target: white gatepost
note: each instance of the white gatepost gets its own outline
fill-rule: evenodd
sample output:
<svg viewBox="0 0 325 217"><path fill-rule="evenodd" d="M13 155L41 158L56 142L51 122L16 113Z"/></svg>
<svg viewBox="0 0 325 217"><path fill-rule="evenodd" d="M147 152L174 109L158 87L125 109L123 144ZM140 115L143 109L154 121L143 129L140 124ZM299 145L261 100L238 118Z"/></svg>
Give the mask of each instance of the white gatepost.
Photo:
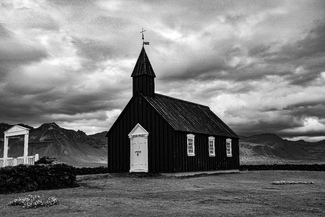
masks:
<svg viewBox="0 0 325 217"><path fill-rule="evenodd" d="M4 161L4 166L7 166L8 152L8 141L10 136L23 135L24 135L24 164L27 164L28 160L27 158L28 156L28 151L29 133L29 129L18 125L16 125L12 127L5 131L4 132L4 151L3 155Z"/></svg>
<svg viewBox="0 0 325 217"><path fill-rule="evenodd" d="M8 150L8 136L7 138L6 134L4 134L4 145L3 160L3 166L6 166L7 164Z"/></svg>
<svg viewBox="0 0 325 217"><path fill-rule="evenodd" d="M28 164L28 146L29 138L29 134L25 134L24 137L24 164Z"/></svg>

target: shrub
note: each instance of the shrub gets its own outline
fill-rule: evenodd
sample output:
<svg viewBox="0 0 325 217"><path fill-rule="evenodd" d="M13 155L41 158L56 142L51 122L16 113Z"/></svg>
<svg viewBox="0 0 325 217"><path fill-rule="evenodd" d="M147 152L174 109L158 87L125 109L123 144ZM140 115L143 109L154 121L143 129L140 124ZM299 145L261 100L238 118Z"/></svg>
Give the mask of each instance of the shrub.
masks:
<svg viewBox="0 0 325 217"><path fill-rule="evenodd" d="M46 198L47 197L36 195L32 195L30 194L24 197L20 197L8 203L8 206L21 206L24 208L36 208L44 206L47 207L54 205L56 205L60 202L59 201L58 199L54 197L50 197Z"/></svg>
<svg viewBox="0 0 325 217"><path fill-rule="evenodd" d="M20 165L12 167L8 167L0 168L0 193L5 193L24 192L40 190L53 189L65 188L72 187L77 187L76 178L75 172L73 167L63 164L57 164L55 165Z"/></svg>

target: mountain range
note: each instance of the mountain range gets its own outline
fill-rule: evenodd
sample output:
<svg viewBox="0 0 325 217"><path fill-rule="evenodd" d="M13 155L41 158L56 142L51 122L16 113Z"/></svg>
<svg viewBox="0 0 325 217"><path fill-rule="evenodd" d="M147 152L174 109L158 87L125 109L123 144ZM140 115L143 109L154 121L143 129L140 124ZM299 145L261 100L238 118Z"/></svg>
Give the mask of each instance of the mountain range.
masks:
<svg viewBox="0 0 325 217"><path fill-rule="evenodd" d="M60 161L71 165L80 167L97 166L105 166L107 163L107 143L105 137L106 132L104 132L92 135L87 135L81 131L76 131L62 128L55 123L44 123L39 128L35 128L22 124L18 124L29 129L29 143L28 154L29 156L37 154L41 157L46 156L53 157ZM9 137L9 146L8 157L16 157L23 156L23 136L18 136L14 137ZM0 156L3 157L3 132L13 126L13 125L2 123L0 125L0 147Z"/></svg>
<svg viewBox="0 0 325 217"><path fill-rule="evenodd" d="M82 131L76 131L68 129L64 129L55 123L46 123L37 128L22 124L18 124L29 129L29 155L39 154L40 157L47 156L56 158L59 161L78 167L84 167L107 166L107 146L106 131L91 135L87 135ZM241 136L239 147L240 149L240 160L241 164L252 164L297 163L325 163L325 140L312 143L301 140L297 141L293 141L285 140L275 134L260 134L247 137ZM23 156L23 135L9 138L9 148L8 157L14 157ZM0 123L0 157L3 157L3 132L14 125Z"/></svg>
<svg viewBox="0 0 325 217"><path fill-rule="evenodd" d="M255 135L248 137L242 137L240 140L240 158L241 164L253 164L296 163L308 164L309 163L325 163L325 140L317 142L307 142L303 140L295 141L291 141L283 139L277 135L268 133L270 134L263 134Z"/></svg>

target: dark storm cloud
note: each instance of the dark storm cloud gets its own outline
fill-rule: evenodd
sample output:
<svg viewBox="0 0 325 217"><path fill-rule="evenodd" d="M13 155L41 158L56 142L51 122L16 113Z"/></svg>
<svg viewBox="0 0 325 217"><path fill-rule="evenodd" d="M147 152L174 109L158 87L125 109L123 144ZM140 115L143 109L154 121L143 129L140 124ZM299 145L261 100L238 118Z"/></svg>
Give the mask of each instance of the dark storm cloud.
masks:
<svg viewBox="0 0 325 217"><path fill-rule="evenodd" d="M254 67L251 68L251 71L256 75L255 79L260 79L268 75L273 75L284 76L291 84L298 85L307 85L319 77L320 73L325 70L325 23L317 22L315 27L302 39L295 42L288 43L283 45L276 51L271 51L276 44L270 45L260 45L253 47L248 54L260 58L260 63L256 63L255 66L264 63L266 66L260 69L261 74L258 77L258 68L254 69ZM250 67L246 68L250 71Z"/></svg>
<svg viewBox="0 0 325 217"><path fill-rule="evenodd" d="M273 120L272 122L266 121L261 120L256 123L235 124L231 126L239 135L246 136L250 136L255 134L270 133L274 133L279 134L280 130L287 129L288 125L288 121L293 121L293 119L287 119L283 120L283 118L277 120ZM297 123L296 123L295 124L291 124L292 127L296 127L301 125Z"/></svg>
<svg viewBox="0 0 325 217"><path fill-rule="evenodd" d="M46 51L44 49L31 45L23 44L18 42L10 41L11 42L4 43L0 43L0 64L5 65L9 64L12 65L16 66L22 64L38 61L44 58L48 55Z"/></svg>
<svg viewBox="0 0 325 217"><path fill-rule="evenodd" d="M27 98L23 98L20 96L16 96L8 94L6 94L10 96L4 97L0 97L0 120L4 121L9 121L12 123L19 123L28 120L28 121L33 120L38 121L43 114L41 110L38 106L38 105L34 103Z"/></svg>
<svg viewBox="0 0 325 217"><path fill-rule="evenodd" d="M131 22L126 19L124 19L116 17L100 15L91 21L91 24L94 24L106 29L107 30L117 30L121 31L130 26Z"/></svg>
<svg viewBox="0 0 325 217"><path fill-rule="evenodd" d="M37 61L47 57L47 53L45 49L38 47L35 45L25 44L18 40L14 37L14 33L7 29L4 25L0 23L0 39L1 37L0 46L0 68L7 68L8 71L10 67L15 67L19 65ZM2 73L8 73L7 71Z"/></svg>
<svg viewBox="0 0 325 217"><path fill-rule="evenodd" d="M244 48L234 48L228 47L225 53L218 55L214 54L198 58L194 55L190 56L188 61L185 67L179 67L176 73L166 73L163 77L164 80L189 80L193 79L201 81L213 79L238 81L257 80L261 80L270 75L280 76L287 80L292 84L297 85L307 85L319 77L320 73L325 70L325 23L318 22L314 28L306 34L304 38L294 42L290 42L282 45L278 43L272 42L269 44L260 44L249 46L246 54ZM248 58L254 58L254 62L250 63L240 63L232 67L230 62L233 57L238 57L239 59ZM233 19L243 19L241 17Z"/></svg>
<svg viewBox="0 0 325 217"><path fill-rule="evenodd" d="M27 27L33 29L37 29L53 31L58 31L60 28L59 24L55 21L53 17L52 17L48 14L44 13L46 14L36 14L27 18L24 20L26 28Z"/></svg>
<svg viewBox="0 0 325 217"><path fill-rule="evenodd" d="M121 95L121 92L114 88L107 87L106 89L101 89L90 93L77 91L72 88L67 92L59 88L47 92L24 95L25 94L16 94L12 92L7 92L6 97L1 97L0 100L1 107L0 108L0 120L6 120L6 122L15 123L23 122L32 125L46 122L69 121L88 118L95 119L105 119L105 111L119 108L127 102L124 100L119 100L119 102L114 101ZM112 94L106 94L110 92Z"/></svg>
<svg viewBox="0 0 325 217"><path fill-rule="evenodd" d="M11 37L12 37L12 32L6 28L3 24L0 23L0 38L1 40L8 39Z"/></svg>
<svg viewBox="0 0 325 217"><path fill-rule="evenodd" d="M194 60L189 64L185 66L180 67L182 68L173 69L174 72L170 72L170 74L166 75L167 74L160 76L164 80L170 80L174 81L177 80L184 81L194 79L203 81L208 80L212 78L217 79L215 78L221 79L227 76L220 73L223 71L228 74L227 70L229 69L224 60L220 59L214 59L213 61L209 61L205 60L201 61Z"/></svg>
<svg viewBox="0 0 325 217"><path fill-rule="evenodd" d="M325 71L325 22L317 22L314 28L306 34L304 38L300 40L282 45L275 51L272 52L273 46L280 46L275 44L271 45L259 45L252 48L249 53L251 55L259 58L263 63L264 61L266 67L262 70L263 76L270 75L276 75L285 76L290 83L294 85L308 85L312 81L318 78L321 72ZM265 70L266 68L273 69L272 71L268 70ZM251 70L255 72L257 70Z"/></svg>
<svg viewBox="0 0 325 217"><path fill-rule="evenodd" d="M291 105L287 107L282 109L274 108L260 109L260 111L254 113L256 117L251 113L252 119L248 119L246 123L237 123L233 125L234 130L242 135L248 135L259 134L265 132L271 133L275 133L283 137L290 137L309 136L313 137L320 136L324 136L324 127L323 129L319 127L321 124L317 125L318 127L309 127L306 121L309 117L313 117L320 123L324 124L324 120L325 116L323 111L325 110L324 101L322 104L321 102L317 103L302 103ZM236 108L233 110L229 109L225 112L229 116L236 116L236 114L241 115L242 113Z"/></svg>
<svg viewBox="0 0 325 217"><path fill-rule="evenodd" d="M85 5L90 4L94 2L93 0L47 0L48 2L59 5L64 6L72 6Z"/></svg>
<svg viewBox="0 0 325 217"><path fill-rule="evenodd" d="M325 52L325 39L324 41L325 33L325 22L321 21L323 22L318 21L315 26L306 36L306 37L292 44L289 44L282 47L281 53L284 57L288 57L285 59L294 60L295 60L303 58L312 58L319 55L323 55Z"/></svg>
<svg viewBox="0 0 325 217"><path fill-rule="evenodd" d="M325 119L325 101L321 99L319 101L309 102L302 102L288 106L289 107L284 108L284 110L290 111L290 113L294 116L299 118L308 117L317 117L321 119Z"/></svg>
<svg viewBox="0 0 325 217"><path fill-rule="evenodd" d="M316 121L308 124L324 123L322 97L317 96L315 102L305 101L316 91L319 96L319 88L324 82L324 50L324 23L311 23L316 19L322 20L324 4L317 1L255 1L216 1L212 0L202 1L138 1L46 0L41 2L28 0L13 3L8 0L0 3L5 12L0 14L1 23L0 30L0 72L2 79L0 83L0 120L13 123L24 122L28 124L60 121L67 126L79 127L83 130L100 131L107 130L131 97L131 73L141 48L141 27L146 29L145 37L150 43L146 50L156 74L156 88L159 92L203 104L208 104L227 123L237 132L250 135L255 133L272 132L293 133L287 129L299 128L297 135L301 134L301 129L305 126L306 118L315 117Z"/></svg>
<svg viewBox="0 0 325 217"><path fill-rule="evenodd" d="M80 38L75 38L74 41L75 45L78 49L81 56L86 57L86 58L91 60L91 63L87 62L87 64L92 64L90 63L96 64L97 61L101 61L114 57L116 57L115 52L116 54L116 47L112 46L110 42L106 41L92 39Z"/></svg>
<svg viewBox="0 0 325 217"><path fill-rule="evenodd" d="M293 132L279 132L278 135L282 137L290 137L288 138L293 137L323 137L324 135L324 131L323 129L317 130L319 129L314 129L312 130L300 132L299 131L297 132L291 131Z"/></svg>
<svg viewBox="0 0 325 217"><path fill-rule="evenodd" d="M60 100L57 105L58 109L61 113L69 115L73 115L79 113L83 113L94 112L99 110L114 109L120 107L110 103L117 97L115 94L106 95L108 93L103 90L99 91L101 92L85 93L76 93L72 95L67 96ZM114 91L115 93L118 91Z"/></svg>

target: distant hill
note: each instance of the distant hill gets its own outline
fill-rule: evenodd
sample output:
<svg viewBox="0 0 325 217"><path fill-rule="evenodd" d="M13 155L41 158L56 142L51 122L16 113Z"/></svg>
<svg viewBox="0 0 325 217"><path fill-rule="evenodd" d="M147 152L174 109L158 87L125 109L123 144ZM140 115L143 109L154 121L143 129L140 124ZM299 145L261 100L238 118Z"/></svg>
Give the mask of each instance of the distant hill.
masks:
<svg viewBox="0 0 325 217"><path fill-rule="evenodd" d="M37 128L33 128L26 125L21 125L30 128L29 137L29 155L39 154L41 156L39 157L46 156L57 158L58 160L74 166L105 166L107 163L107 146L105 138L102 138L102 134L88 136L84 132L65 129L60 127L55 123L46 123ZM15 137L10 137L9 144L9 151L8 156L13 157L23 156L23 136L19 136ZM12 126L12 125L1 123L0 128L1 137L0 156L3 156L3 132Z"/></svg>
<svg viewBox="0 0 325 217"><path fill-rule="evenodd" d="M107 133L107 131L104 131L104 132L93 134L88 136L96 140L100 143L100 146L103 146L107 148L107 138L105 136Z"/></svg>
<svg viewBox="0 0 325 217"><path fill-rule="evenodd" d="M240 138L240 156L241 164L258 164L289 163L325 163L325 141L322 141L315 143L306 142L302 140L298 141L292 141L284 140L276 134L260 134L248 137Z"/></svg>
<svg viewBox="0 0 325 217"><path fill-rule="evenodd" d="M22 124L20 125L30 129L29 142L29 155L33 155L37 153L41 156L47 156L56 158L61 161L71 165L88 167L97 166L107 166L107 146L106 131L87 136L84 132L65 129L54 123L46 123L37 128ZM302 140L296 141L292 141L284 140L276 134L260 134L247 137L241 136L239 147L240 149L240 158L241 164L263 164L286 163L325 163L325 140L313 143L307 142ZM14 157L23 156L23 136L10 137L9 146L9 150L8 157ZM0 123L0 157L3 157L3 132L13 126L5 123Z"/></svg>

